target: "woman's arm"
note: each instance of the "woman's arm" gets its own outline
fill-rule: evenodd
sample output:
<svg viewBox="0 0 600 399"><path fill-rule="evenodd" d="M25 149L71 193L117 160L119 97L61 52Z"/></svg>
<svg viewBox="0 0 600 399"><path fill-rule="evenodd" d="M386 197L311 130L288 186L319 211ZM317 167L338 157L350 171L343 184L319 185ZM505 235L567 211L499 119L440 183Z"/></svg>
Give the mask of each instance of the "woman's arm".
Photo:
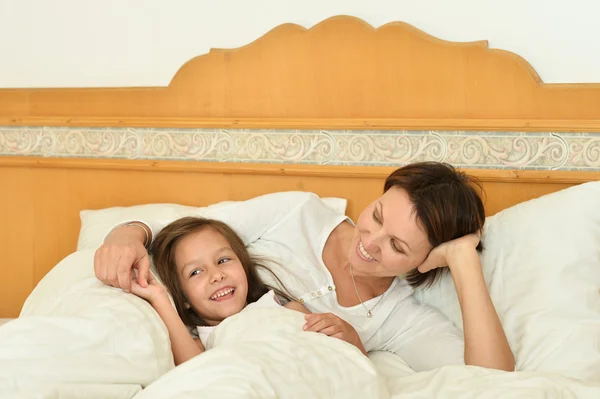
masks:
<svg viewBox="0 0 600 399"><path fill-rule="evenodd" d="M159 315L168 329L174 361L176 366L204 352L205 349L200 340L193 338L179 316L176 310L172 305L167 296L159 298L151 303L153 307Z"/></svg>
<svg viewBox="0 0 600 399"><path fill-rule="evenodd" d="M448 263L458 296L462 315L465 345L465 364L510 371L514 371L515 360L496 311L489 294L482 270L478 254L473 248L457 249L455 254L449 256Z"/></svg>
<svg viewBox="0 0 600 399"><path fill-rule="evenodd" d="M124 290L129 293L131 285L131 278L132 269L137 269L138 283L143 286L147 286L150 265L147 251L144 244L148 235L147 245L158 232L173 220L162 220L160 221L125 221L111 230L106 236L103 245L96 251L94 264L96 277L104 283ZM292 213L312 198L318 198L315 194L304 192L281 192L260 196L249 200L225 204L218 204L208 207L202 216L222 221L232 227L247 245L257 240L271 229L279 225Z"/></svg>
<svg viewBox="0 0 600 399"><path fill-rule="evenodd" d="M447 265L451 273L457 293L462 314L465 346L464 354L465 364L510 371L514 371L515 361L496 311L489 294L484 278L480 261L476 249L479 242L479 236L472 234L443 244L433 250L423 265L419 266L419 271L425 272L434 268Z"/></svg>
<svg viewBox="0 0 600 399"><path fill-rule="evenodd" d="M147 288L150 276L150 261L147 249L145 247L146 235L148 232L148 240L152 240L152 235L146 225L140 222L136 222L116 227L105 237L103 245L96 250L94 258L94 269L96 277L105 284L122 289L126 292L131 292L132 282L136 280L132 278L135 274L133 269L137 269L137 282L142 287Z"/></svg>

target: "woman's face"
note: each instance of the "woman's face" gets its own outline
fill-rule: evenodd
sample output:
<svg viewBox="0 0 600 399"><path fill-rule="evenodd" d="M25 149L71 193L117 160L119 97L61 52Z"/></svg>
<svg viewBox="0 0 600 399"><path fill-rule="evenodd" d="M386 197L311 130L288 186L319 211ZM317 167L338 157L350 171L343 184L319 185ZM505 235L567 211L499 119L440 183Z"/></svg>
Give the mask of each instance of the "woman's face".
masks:
<svg viewBox="0 0 600 399"><path fill-rule="evenodd" d="M426 258L432 248L428 240L426 232L416 218L413 205L404 189L393 187L368 206L359 216L349 254L349 261L353 267L354 274L358 276L391 277L402 275L418 267Z"/></svg>

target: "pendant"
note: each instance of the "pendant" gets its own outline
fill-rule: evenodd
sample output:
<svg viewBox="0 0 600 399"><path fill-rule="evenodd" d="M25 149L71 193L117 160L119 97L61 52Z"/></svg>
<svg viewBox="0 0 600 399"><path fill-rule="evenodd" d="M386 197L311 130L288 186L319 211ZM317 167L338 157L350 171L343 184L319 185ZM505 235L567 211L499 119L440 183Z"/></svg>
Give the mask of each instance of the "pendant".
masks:
<svg viewBox="0 0 600 399"><path fill-rule="evenodd" d="M371 311L368 311L366 315L367 318L371 318L372 316L372 315Z"/></svg>

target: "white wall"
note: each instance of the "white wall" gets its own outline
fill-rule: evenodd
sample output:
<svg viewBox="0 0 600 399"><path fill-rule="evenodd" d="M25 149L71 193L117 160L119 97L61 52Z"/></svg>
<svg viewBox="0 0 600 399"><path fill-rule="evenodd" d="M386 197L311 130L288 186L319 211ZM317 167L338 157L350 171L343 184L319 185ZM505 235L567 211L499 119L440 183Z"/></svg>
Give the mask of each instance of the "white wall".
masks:
<svg viewBox="0 0 600 399"><path fill-rule="evenodd" d="M407 22L439 38L455 41L488 40L491 47L510 50L522 56L530 62L545 82L600 82L600 0L381 0L377 1L341 0L0 0L0 87L153 86L167 84L180 66L190 58L208 51L210 47L231 48L247 44L279 24L293 22L309 27L330 16L341 14L357 16L375 26L398 20Z"/></svg>

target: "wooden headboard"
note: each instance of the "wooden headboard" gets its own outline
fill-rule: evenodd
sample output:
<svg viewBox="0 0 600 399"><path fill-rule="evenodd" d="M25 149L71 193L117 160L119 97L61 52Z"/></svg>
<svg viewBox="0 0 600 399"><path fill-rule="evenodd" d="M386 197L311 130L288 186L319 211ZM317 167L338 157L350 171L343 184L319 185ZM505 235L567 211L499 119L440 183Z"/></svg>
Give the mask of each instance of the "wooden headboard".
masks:
<svg viewBox="0 0 600 399"><path fill-rule="evenodd" d="M281 25L246 47L230 50L215 50L191 60L179 70L168 87L85 89L0 89L0 214L0 317L15 317L36 283L58 262L76 248L80 210L162 202L203 205L229 199L244 199L268 192L287 190L307 190L323 195L349 198L348 214L353 217L380 192L385 176L398 165L428 159L445 161L467 169L485 183L487 211L489 215L516 203L600 177L600 85L545 85L526 61L511 52L489 49L486 42L452 43L436 39L404 23L392 23L376 29L356 18L335 16L308 30L293 24Z"/></svg>

